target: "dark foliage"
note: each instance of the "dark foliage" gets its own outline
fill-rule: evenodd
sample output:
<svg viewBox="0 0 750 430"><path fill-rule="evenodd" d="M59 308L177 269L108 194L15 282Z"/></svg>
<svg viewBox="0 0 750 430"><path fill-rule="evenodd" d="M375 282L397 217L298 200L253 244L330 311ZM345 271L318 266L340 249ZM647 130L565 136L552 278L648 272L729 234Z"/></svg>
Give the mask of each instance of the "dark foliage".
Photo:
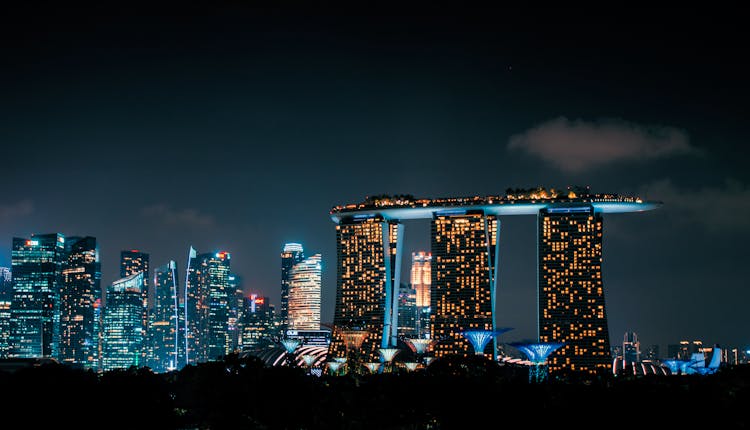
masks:
<svg viewBox="0 0 750 430"><path fill-rule="evenodd" d="M697 428L719 424L746 429L749 423L745 409L750 403L750 365L722 369L716 375L704 376L644 377L635 379L602 377L590 382L553 380L546 384L529 385L525 367L499 366L481 357L447 357L434 361L428 370L423 372L317 378L305 375L303 369L282 367L268 368L254 358L242 359L232 356L223 361L191 366L172 374L156 375L146 369L133 368L100 375L59 365L48 365L0 374L0 411L5 423L16 422L18 428L65 428L338 429L429 429L500 428L510 425L557 426L568 424L576 428L603 428L627 416L650 428Z"/></svg>

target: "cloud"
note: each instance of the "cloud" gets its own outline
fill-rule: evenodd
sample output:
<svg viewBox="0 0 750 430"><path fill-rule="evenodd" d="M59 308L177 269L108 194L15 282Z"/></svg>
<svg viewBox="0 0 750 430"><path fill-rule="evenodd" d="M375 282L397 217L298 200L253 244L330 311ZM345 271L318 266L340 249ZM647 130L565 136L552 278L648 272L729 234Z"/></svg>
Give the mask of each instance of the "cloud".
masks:
<svg viewBox="0 0 750 430"><path fill-rule="evenodd" d="M23 200L14 204L0 205L0 222L7 222L15 218L25 216L33 213L34 209L33 202L30 200Z"/></svg>
<svg viewBox="0 0 750 430"><path fill-rule="evenodd" d="M183 209L174 209L170 206L165 204L158 204L146 207L141 209L142 215L156 220L166 225L179 226L184 226L196 228L212 228L216 226L216 222L212 216L200 213L198 210L189 208Z"/></svg>
<svg viewBox="0 0 750 430"><path fill-rule="evenodd" d="M696 189L683 189L676 187L670 180L660 180L643 188L640 195L649 200L659 200L664 202L664 208L676 214L679 221L702 224L710 231L750 232L750 186L734 180L727 180L723 186L706 186Z"/></svg>
<svg viewBox="0 0 750 430"><path fill-rule="evenodd" d="M587 122L579 119L572 122L563 116L538 125L523 133L511 136L508 145L508 149L524 151L551 163L565 172L574 173L618 161L639 161L664 157L672 155L698 153L696 149L690 145L687 133L677 128L661 126L645 126L620 120L603 120L595 122Z"/></svg>

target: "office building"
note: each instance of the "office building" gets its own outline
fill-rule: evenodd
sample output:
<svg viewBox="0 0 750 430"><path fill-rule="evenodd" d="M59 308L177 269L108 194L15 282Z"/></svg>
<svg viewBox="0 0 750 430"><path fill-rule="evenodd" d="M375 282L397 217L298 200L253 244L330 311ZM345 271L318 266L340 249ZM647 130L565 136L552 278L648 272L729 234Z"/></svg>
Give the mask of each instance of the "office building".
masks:
<svg viewBox="0 0 750 430"><path fill-rule="evenodd" d="M636 363L641 361L640 343L637 334L634 332L626 332L624 335L623 344L622 348L625 365L628 365L632 363Z"/></svg>
<svg viewBox="0 0 750 430"><path fill-rule="evenodd" d="M137 273L144 273L143 281L142 294L143 309L142 314L142 323L144 339L146 339L146 331L148 327L148 314L150 307L149 301L150 297L149 286L150 273L149 268L149 254L135 249L131 250L125 250L121 251L120 268L120 278L124 278ZM144 354L146 350L144 347Z"/></svg>
<svg viewBox="0 0 750 430"><path fill-rule="evenodd" d="M13 238L12 252L13 296L11 300L11 347L10 356L16 358L57 358L57 354L60 336L60 292L63 280L62 270L66 262L64 234L53 234L33 235L29 238Z"/></svg>
<svg viewBox="0 0 750 430"><path fill-rule="evenodd" d="M98 334L95 330L95 301L101 298L101 275L98 245L95 237L69 237L66 241L67 264L62 271L63 277L63 286L60 292L61 331L58 358L61 362L89 369L97 369L99 359L98 352Z"/></svg>
<svg viewBox="0 0 750 430"><path fill-rule="evenodd" d="M228 327L231 345L231 351L238 352L240 347L240 343L242 316L244 297L244 292L242 282L242 277L231 272L228 279L229 291L234 293L232 300L230 300Z"/></svg>
<svg viewBox="0 0 750 430"><path fill-rule="evenodd" d="M148 341L148 347L149 367L156 372L165 372L177 369L182 367L184 348L180 348L184 329L181 324L177 267L176 262L170 261L164 265L154 269L153 290L154 295L151 310L149 314Z"/></svg>
<svg viewBox="0 0 750 430"><path fill-rule="evenodd" d="M408 338L418 337L418 308L416 304L416 290L406 285L401 284L398 295L398 331L399 335Z"/></svg>
<svg viewBox="0 0 750 430"><path fill-rule="evenodd" d="M294 330L320 330L321 294L321 254L315 254L298 262L289 270L287 328Z"/></svg>
<svg viewBox="0 0 750 430"><path fill-rule="evenodd" d="M268 297L264 297L256 294L251 294L243 299L242 324L242 330L239 343L241 351L248 351L257 349L274 344L272 338L279 335L279 325L280 318L277 317L274 306L270 304Z"/></svg>
<svg viewBox="0 0 750 430"><path fill-rule="evenodd" d="M234 291L230 291L229 281L230 265L230 254L225 252L199 254L190 260L188 275L188 340L190 345L187 356L188 362L192 364L220 359L231 352L231 339L229 331L230 301L234 299Z"/></svg>
<svg viewBox="0 0 750 430"><path fill-rule="evenodd" d="M142 316L143 305L142 290L144 286L144 272L138 272L113 282L106 290L104 315L103 322L102 370L107 371L115 369L141 365L143 343Z"/></svg>
<svg viewBox="0 0 750 430"><path fill-rule="evenodd" d="M292 267L304 259L304 251L302 245L298 243L288 243L284 245L281 255L281 295L279 313L283 330L289 325L288 316L288 311L289 289L291 277L291 271Z"/></svg>
<svg viewBox="0 0 750 430"><path fill-rule="evenodd" d="M431 270L432 254L424 251L412 252L411 281L411 287L415 290L416 312L417 323L416 336L422 338L430 336L430 315L431 311L430 307L432 283L431 279Z"/></svg>

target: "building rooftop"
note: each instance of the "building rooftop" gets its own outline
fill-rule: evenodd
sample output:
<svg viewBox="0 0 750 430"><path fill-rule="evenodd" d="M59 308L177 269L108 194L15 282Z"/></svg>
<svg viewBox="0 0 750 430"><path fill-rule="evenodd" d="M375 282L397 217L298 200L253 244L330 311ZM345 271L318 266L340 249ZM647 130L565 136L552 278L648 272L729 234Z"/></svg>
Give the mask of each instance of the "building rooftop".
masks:
<svg viewBox="0 0 750 430"><path fill-rule="evenodd" d="M555 209L563 211L575 211L575 207L585 207L592 206L596 212L611 213L641 212L658 208L663 203L655 201L645 201L638 197L607 193L591 194L587 188L570 188L564 192L539 187L534 189L508 189L504 195L438 198L434 199L416 198L410 195L382 195L367 197L365 202L335 206L330 212L331 217L336 224L343 218L349 217L358 218L366 218L380 216L386 219L420 219L431 218L435 213L458 214L470 210L483 210L486 214L497 215L535 215L542 209Z"/></svg>

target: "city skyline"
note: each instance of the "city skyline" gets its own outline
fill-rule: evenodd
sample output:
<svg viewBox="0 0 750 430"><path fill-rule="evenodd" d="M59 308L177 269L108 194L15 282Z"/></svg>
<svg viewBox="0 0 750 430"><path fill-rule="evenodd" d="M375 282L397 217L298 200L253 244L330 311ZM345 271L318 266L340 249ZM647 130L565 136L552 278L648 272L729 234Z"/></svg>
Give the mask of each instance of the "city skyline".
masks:
<svg viewBox="0 0 750 430"><path fill-rule="evenodd" d="M102 287L119 279L119 252L136 248L150 254L153 266L176 260L183 283L187 248L232 252L232 271L244 277L244 291L258 293L279 305L278 251L284 243L298 242L328 258L336 254L329 208L370 195L409 193L419 197L502 193L507 187L590 185L593 191L611 191L665 202L664 208L646 216L609 216L605 224L604 281L610 337L635 330L646 344L670 345L684 338L740 346L748 344L743 311L750 293L738 259L750 234L750 175L744 165L749 135L743 107L749 93L737 24L709 32L702 23L738 19L694 12L610 15L601 11L533 16L516 11L474 13L438 9L422 17L409 11L372 16L238 9L187 10L183 17L119 15L88 17L67 12L19 16L1 30L8 44L0 74L6 87L0 100L0 118L6 162L0 176L5 191L0 206L0 266L11 267L12 238L49 233L96 237L100 250ZM503 340L531 339L535 335L536 258L534 246L537 228L533 219L504 219L497 315L499 325L515 327ZM428 226L405 220L403 255L430 248ZM332 322L336 282L334 266L323 263L321 321ZM96 204L75 204L83 185ZM408 280L408 264L403 264L401 280Z"/></svg>

